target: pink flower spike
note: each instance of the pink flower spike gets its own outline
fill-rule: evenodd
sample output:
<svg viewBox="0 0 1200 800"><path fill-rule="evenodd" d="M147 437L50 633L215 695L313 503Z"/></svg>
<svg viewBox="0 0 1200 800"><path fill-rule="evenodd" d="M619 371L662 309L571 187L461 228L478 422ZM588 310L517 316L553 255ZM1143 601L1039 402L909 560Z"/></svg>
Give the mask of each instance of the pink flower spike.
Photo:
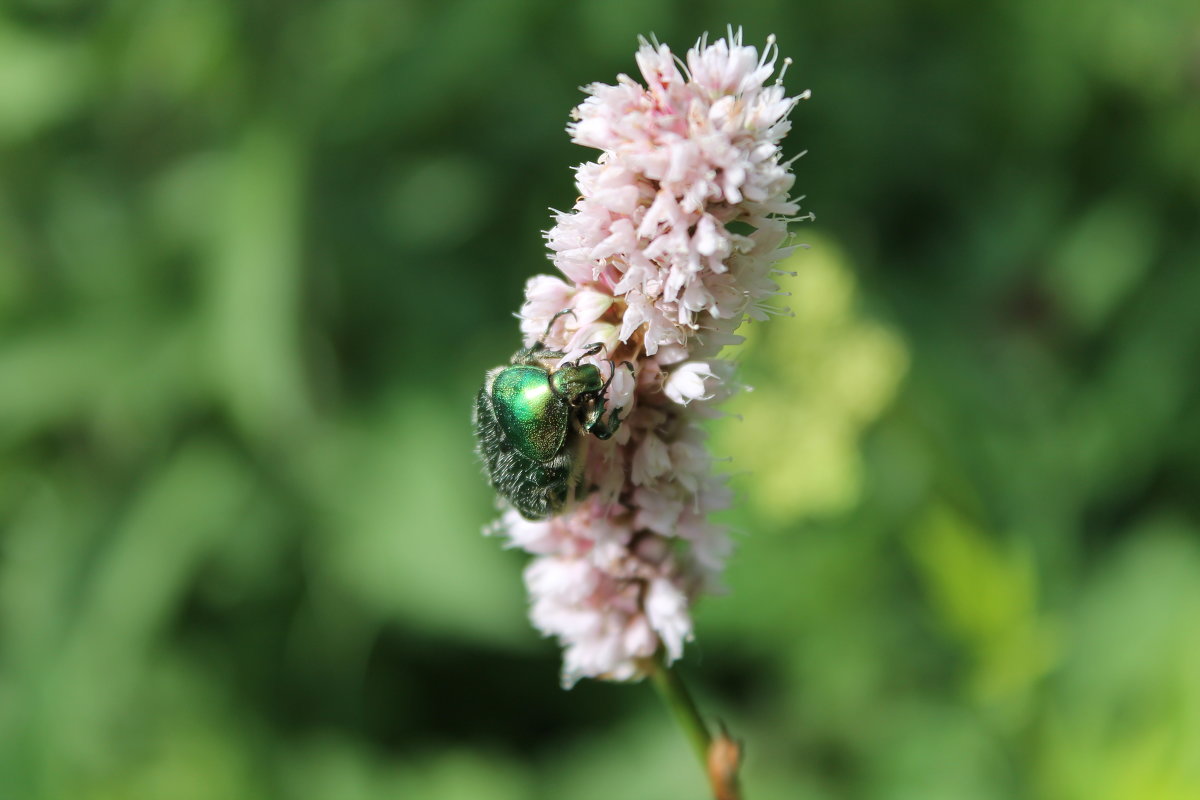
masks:
<svg viewBox="0 0 1200 800"><path fill-rule="evenodd" d="M667 45L641 40L634 61L644 84L623 74L612 84L591 84L566 129L574 142L600 151L594 160L576 167L577 200L569 212L557 212L545 239L560 277L536 276L528 281L520 317L524 343L564 353L558 368L579 361L597 365L606 384L603 407L591 400L604 421L574 417L568 439L581 487L550 520L529 521L510 508L492 529L535 557L525 571L534 627L562 643L564 686L585 677L618 680L640 679L656 652L673 663L693 637L692 606L702 594L716 591L733 545L727 532L707 515L730 504L730 493L707 451L702 421L720 414L714 407L736 390L732 363L718 357L723 348L742 341L735 331L745 318L762 319L780 311L771 266L789 252L787 224L800 214L790 194L795 179L779 145L796 102L773 77L779 53L772 36L761 53L733 31L709 44L705 36L679 60Z"/></svg>

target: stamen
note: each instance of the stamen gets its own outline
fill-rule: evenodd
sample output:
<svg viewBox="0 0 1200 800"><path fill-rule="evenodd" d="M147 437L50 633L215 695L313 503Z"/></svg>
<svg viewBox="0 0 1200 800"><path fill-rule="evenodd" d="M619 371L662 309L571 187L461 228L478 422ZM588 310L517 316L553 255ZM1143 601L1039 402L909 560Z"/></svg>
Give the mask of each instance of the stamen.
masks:
<svg viewBox="0 0 1200 800"><path fill-rule="evenodd" d="M769 66L774 72L774 66L779 53L779 49L776 43L776 38L774 34L770 34L767 38L766 43L758 63L758 71ZM785 71L787 64L791 63L791 58L785 59ZM782 72L776 81L777 85L782 79Z"/></svg>
<svg viewBox="0 0 1200 800"><path fill-rule="evenodd" d="M781 84L790 66L794 63L792 57L786 57L784 60L783 65L775 81L776 85Z"/></svg>

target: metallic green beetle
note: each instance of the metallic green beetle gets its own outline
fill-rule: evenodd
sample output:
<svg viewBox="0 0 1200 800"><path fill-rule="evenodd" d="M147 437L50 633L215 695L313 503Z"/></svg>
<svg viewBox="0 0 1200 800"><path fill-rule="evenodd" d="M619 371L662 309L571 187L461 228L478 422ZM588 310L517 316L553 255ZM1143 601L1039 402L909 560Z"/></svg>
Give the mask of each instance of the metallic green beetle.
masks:
<svg viewBox="0 0 1200 800"><path fill-rule="evenodd" d="M604 394L613 379L602 380L601 371L594 364L581 364L582 358L601 352L603 344L590 344L579 359L553 370L551 363L566 356L563 352L548 349L539 341L513 355L510 365L489 370L475 402L474 422L478 448L493 488L529 520L542 520L562 510L572 493L581 498L587 489L583 484L583 460L580 456L582 437L587 433L605 441L621 426L620 408L613 409L607 418Z"/></svg>

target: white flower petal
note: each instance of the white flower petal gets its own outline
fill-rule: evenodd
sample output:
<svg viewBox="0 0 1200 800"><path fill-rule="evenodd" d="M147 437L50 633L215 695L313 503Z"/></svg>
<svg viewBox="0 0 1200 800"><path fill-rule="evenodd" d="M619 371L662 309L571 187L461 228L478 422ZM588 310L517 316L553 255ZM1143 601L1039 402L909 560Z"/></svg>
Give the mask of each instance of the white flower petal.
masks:
<svg viewBox="0 0 1200 800"><path fill-rule="evenodd" d="M646 595L646 616L650 625L659 636L666 651L668 664L682 657L683 643L692 639L692 621L688 611L688 599L682 591L668 580L660 578L651 582Z"/></svg>
<svg viewBox="0 0 1200 800"><path fill-rule="evenodd" d="M686 405L696 400L705 400L710 398L711 394L706 381L716 377L708 362L689 362L674 368L668 377L664 389L667 396L673 401L682 405Z"/></svg>

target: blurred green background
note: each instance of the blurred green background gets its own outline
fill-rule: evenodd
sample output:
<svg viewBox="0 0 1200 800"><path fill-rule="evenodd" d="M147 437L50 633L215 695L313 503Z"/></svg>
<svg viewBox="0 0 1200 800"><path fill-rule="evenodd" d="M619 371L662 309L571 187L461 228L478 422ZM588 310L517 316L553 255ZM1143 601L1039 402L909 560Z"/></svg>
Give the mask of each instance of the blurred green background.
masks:
<svg viewBox="0 0 1200 800"><path fill-rule="evenodd" d="M739 532L728 595L704 601L684 667L706 706L746 740L748 798L1196 800L1200 790L1200 7L1192 0L1030 0L693 3L652 0L342 0L338 2L7 0L0 24L0 799L701 798L706 790L685 743L647 688L586 682L567 693L558 688L558 650L526 623L521 557L479 531L495 514L473 453L468 411L482 374L514 350L523 279L549 269L540 232L575 198L570 167L591 157L562 131L581 85L634 70L635 35L652 32L682 53L700 33L743 24L751 44L777 33L793 93L812 88L786 145L817 221L796 231L814 247L790 260L793 317L750 328L740 359L752 386L711 429L740 499L726 520Z"/></svg>

